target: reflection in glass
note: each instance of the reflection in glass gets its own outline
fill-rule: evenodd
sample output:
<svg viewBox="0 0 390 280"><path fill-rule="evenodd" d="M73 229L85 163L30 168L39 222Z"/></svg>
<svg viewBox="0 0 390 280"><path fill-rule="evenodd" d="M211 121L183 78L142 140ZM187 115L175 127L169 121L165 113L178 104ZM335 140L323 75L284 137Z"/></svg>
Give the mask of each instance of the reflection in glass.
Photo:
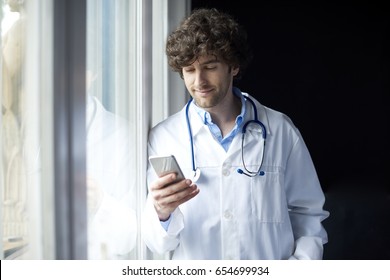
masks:
<svg viewBox="0 0 390 280"><path fill-rule="evenodd" d="M24 78L23 72L25 59L25 39L26 35L25 14L23 1L12 1L10 0L3 3L2 34L1 42L2 52L1 68L2 92L1 96L2 112L1 120L2 124L1 129L2 159L1 181L2 189L2 231L4 258L8 258L20 252L27 243L27 182L26 164L23 151L24 145L24 99L25 95Z"/></svg>
<svg viewBox="0 0 390 280"><path fill-rule="evenodd" d="M129 151L128 125L125 120L106 110L97 98L89 94L87 99L87 192L89 221L88 248L88 259L112 259L127 258L135 245L137 230L136 216L134 208L134 185L129 174L133 159Z"/></svg>
<svg viewBox="0 0 390 280"><path fill-rule="evenodd" d="M137 242L137 213L135 180L136 164L135 150L136 144L133 135L134 129L127 116L130 110L128 99L129 92L128 85L130 76L127 59L130 48L129 43L130 32L128 28L130 1L116 1L92 0L87 2L87 116L87 200L89 217L88 224L88 259L131 259L136 258L137 253L135 249Z"/></svg>

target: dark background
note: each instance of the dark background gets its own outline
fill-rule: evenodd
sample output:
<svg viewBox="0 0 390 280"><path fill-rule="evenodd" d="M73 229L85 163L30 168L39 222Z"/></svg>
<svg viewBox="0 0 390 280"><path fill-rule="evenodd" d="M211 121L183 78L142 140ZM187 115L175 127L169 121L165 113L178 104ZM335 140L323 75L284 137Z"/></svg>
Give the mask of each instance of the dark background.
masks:
<svg viewBox="0 0 390 280"><path fill-rule="evenodd" d="M248 31L249 40L255 54L254 60L237 87L254 96L263 104L283 112L290 116L301 132L310 151L326 196L325 210L330 211L330 217L323 222L329 236L329 241L325 246L324 259L390 259L390 185L388 177L390 173L388 139L389 131L389 9L379 2L373 1L349 3L341 1L331 4L320 3L302 4L298 1L262 1L244 0L238 1L192 0L192 8L203 7L214 7L232 14Z"/></svg>

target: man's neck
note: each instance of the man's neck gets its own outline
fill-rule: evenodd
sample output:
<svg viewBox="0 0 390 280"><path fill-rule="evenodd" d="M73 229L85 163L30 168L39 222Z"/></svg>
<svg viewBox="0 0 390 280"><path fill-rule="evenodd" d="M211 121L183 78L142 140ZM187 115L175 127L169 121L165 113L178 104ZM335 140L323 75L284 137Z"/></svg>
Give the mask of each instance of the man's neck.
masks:
<svg viewBox="0 0 390 280"><path fill-rule="evenodd" d="M231 94L225 97L228 98L216 108L212 108L211 110L208 110L214 123L220 128L223 137L229 133L233 129L237 117L241 112L241 101L235 94Z"/></svg>

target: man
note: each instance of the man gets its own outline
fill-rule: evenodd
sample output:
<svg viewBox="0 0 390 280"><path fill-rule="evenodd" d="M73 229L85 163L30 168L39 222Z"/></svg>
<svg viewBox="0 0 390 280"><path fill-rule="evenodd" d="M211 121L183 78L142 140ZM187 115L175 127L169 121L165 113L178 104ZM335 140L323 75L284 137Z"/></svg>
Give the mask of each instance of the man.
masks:
<svg viewBox="0 0 390 280"><path fill-rule="evenodd" d="M193 99L181 111L165 120L152 129L149 136L148 149L149 156L171 154L175 156L187 179L175 182L175 173L158 178L152 168L148 166L148 197L143 218L143 239L152 252L162 253L172 252L172 259L322 259L324 245L327 241L327 234L321 223L330 214L323 209L324 196L312 160L299 131L286 115L261 105L258 101L233 86L233 81L241 75L250 61L251 57L244 30L232 17L213 9L200 9L194 11L168 38L166 49L169 65L180 74ZM195 171L197 181L191 180Z"/></svg>

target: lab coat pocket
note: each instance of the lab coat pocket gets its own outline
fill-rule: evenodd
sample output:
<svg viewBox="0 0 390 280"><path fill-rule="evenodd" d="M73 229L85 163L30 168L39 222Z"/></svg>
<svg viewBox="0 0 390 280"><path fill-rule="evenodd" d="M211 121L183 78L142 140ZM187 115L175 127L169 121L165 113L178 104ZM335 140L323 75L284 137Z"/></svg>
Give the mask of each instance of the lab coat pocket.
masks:
<svg viewBox="0 0 390 280"><path fill-rule="evenodd" d="M252 177L251 186L251 202L252 214L256 216L258 220L262 222L273 223L278 223L283 222L283 205L284 197L282 184L283 178L282 172L276 167L266 167L262 169L265 171L265 175Z"/></svg>

